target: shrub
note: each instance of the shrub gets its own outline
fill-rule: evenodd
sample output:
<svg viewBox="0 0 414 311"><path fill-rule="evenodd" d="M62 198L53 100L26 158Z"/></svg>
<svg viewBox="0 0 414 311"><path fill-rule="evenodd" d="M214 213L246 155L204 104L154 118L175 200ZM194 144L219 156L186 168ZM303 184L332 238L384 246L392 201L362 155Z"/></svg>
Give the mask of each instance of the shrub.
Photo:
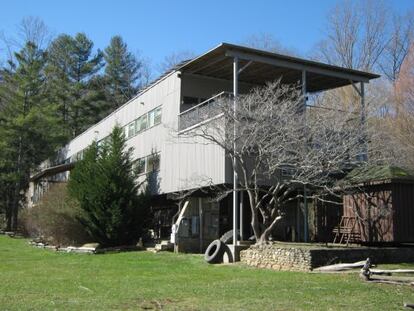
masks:
<svg viewBox="0 0 414 311"><path fill-rule="evenodd" d="M135 243L144 232L146 213L149 209L147 194L137 193L140 186L137 182L137 177L134 170L131 158L132 149L126 150L126 141L122 129L116 126L106 141L99 148L97 143L93 143L84 154L84 159L78 162L70 175L69 184L69 194L78 201L82 212L79 219L94 240L104 246L125 245Z"/></svg>
<svg viewBox="0 0 414 311"><path fill-rule="evenodd" d="M48 192L44 195L39 204L33 207L23 210L21 217L23 230L26 234L33 238L38 237L42 237L46 240L54 245L81 245L91 240L87 232L78 220L80 212L79 204L75 200L70 198L67 191L67 183L60 183L52 185Z"/></svg>

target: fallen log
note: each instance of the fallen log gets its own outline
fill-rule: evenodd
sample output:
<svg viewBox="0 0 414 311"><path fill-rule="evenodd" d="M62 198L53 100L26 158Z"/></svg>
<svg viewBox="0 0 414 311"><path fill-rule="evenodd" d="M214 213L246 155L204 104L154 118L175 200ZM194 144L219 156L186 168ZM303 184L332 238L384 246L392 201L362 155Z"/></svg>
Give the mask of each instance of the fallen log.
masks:
<svg viewBox="0 0 414 311"><path fill-rule="evenodd" d="M387 281L398 282L403 283L410 284L414 282L414 278L413 277L403 276L372 276L372 274L370 280L375 281Z"/></svg>
<svg viewBox="0 0 414 311"><path fill-rule="evenodd" d="M414 273L414 270L412 269L400 269L388 270L374 269L370 269L371 274L380 275L387 275L395 273L408 273L406 274Z"/></svg>
<svg viewBox="0 0 414 311"><path fill-rule="evenodd" d="M358 261L360 262L350 263L345 263L330 265L319 267L314 269L313 271L318 272L336 272L345 271L357 268L362 268L366 262L367 261Z"/></svg>

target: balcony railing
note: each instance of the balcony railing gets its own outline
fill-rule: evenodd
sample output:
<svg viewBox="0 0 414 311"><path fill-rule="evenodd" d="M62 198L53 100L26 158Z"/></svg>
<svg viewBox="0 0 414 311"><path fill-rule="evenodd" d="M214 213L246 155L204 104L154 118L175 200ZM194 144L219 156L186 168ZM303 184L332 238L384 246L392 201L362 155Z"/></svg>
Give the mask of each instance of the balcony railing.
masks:
<svg viewBox="0 0 414 311"><path fill-rule="evenodd" d="M220 106L223 100L231 98L232 94L228 92L222 92L218 94L185 111L179 114L179 131L185 130L197 125L203 122L211 119L216 116L220 114Z"/></svg>

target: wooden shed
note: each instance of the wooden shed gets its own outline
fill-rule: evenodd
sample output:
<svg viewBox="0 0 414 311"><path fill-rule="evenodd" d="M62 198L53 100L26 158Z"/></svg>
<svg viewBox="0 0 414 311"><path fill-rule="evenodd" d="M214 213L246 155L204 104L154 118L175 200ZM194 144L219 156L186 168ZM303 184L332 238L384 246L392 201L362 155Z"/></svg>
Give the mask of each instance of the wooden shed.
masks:
<svg viewBox="0 0 414 311"><path fill-rule="evenodd" d="M414 176L401 168L390 166L376 166L365 170L364 172L358 171L350 173L354 179L355 185L350 192L343 197L343 216L355 220L355 225L353 231L361 243L401 243L414 242Z"/></svg>

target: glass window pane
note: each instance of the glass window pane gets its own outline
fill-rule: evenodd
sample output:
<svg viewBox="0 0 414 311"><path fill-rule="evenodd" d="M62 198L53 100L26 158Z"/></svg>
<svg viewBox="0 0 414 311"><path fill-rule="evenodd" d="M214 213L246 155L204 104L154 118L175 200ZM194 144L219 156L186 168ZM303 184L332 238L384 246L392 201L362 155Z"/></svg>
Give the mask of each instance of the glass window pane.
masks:
<svg viewBox="0 0 414 311"><path fill-rule="evenodd" d="M153 126L154 126L155 111L153 110L149 112L148 115L148 120L149 126L148 126L149 128Z"/></svg>
<svg viewBox="0 0 414 311"><path fill-rule="evenodd" d="M148 127L147 124L148 126L147 121L147 114L146 114L142 116L141 117L141 127L140 129L141 131L146 129Z"/></svg>
<svg viewBox="0 0 414 311"><path fill-rule="evenodd" d="M155 109L155 111L154 124L158 124L161 123L161 107L157 107L159 108Z"/></svg>
<svg viewBox="0 0 414 311"><path fill-rule="evenodd" d="M147 172L149 172L156 171L160 169L160 156L159 154L155 154L148 157L148 163Z"/></svg>
<svg viewBox="0 0 414 311"><path fill-rule="evenodd" d="M139 119L136 119L135 123L136 131L137 135L141 130L141 118L137 118Z"/></svg>
<svg viewBox="0 0 414 311"><path fill-rule="evenodd" d="M129 138L134 136L135 134L135 122L133 122L129 124L128 129L128 135L127 137Z"/></svg>
<svg viewBox="0 0 414 311"><path fill-rule="evenodd" d="M137 174L141 174L145 173L145 158L141 158L136 161L136 168Z"/></svg>

